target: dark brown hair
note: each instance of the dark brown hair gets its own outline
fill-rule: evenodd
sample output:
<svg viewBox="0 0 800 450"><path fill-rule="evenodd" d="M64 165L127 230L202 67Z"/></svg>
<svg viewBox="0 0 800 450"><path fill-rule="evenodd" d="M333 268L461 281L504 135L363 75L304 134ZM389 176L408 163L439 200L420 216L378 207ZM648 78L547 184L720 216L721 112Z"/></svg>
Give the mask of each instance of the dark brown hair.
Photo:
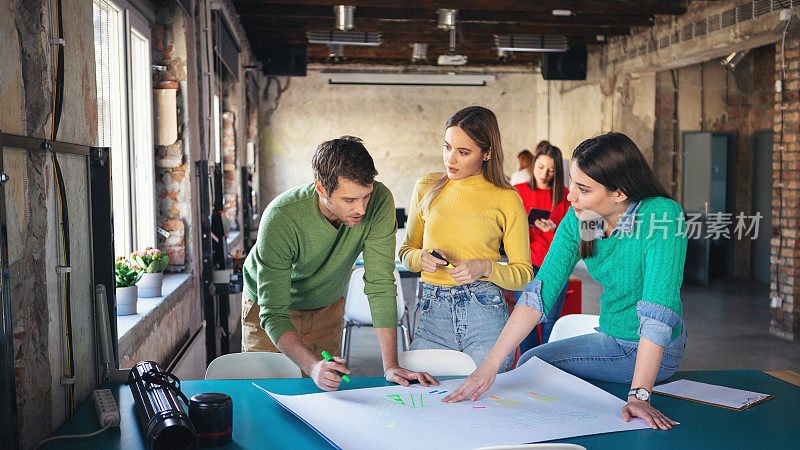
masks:
<svg viewBox="0 0 800 450"><path fill-rule="evenodd" d="M634 142L624 134L612 132L588 139L579 144L573 153L573 159L585 174L602 185L609 191L620 190L631 203L653 197L661 197L670 198L670 196L657 180L651 168ZM595 240L580 240L580 255L582 259L592 256L594 252Z"/></svg>
<svg viewBox="0 0 800 450"><path fill-rule="evenodd" d="M339 176L364 186L371 185L378 173L376 169L372 158L365 148L361 139L351 136L341 136L341 137L321 143L316 149L311 161L315 179L322 185L328 195L332 194L338 185Z"/></svg>
<svg viewBox="0 0 800 450"><path fill-rule="evenodd" d="M533 173L533 168L537 159L541 156L547 156L553 159L554 165L554 176L551 180L550 186L552 203L551 210L555 210L558 204L564 200L564 192L563 188L564 184L563 156L561 150L557 147L553 146L549 144L542 146L537 146L537 150L533 158L532 164L528 168L531 178L529 182L529 187L533 190L537 190L536 182Z"/></svg>
<svg viewBox="0 0 800 450"><path fill-rule="evenodd" d="M547 140L541 140L537 145L534 152L537 152L547 146L551 146L552 144Z"/></svg>
<svg viewBox="0 0 800 450"><path fill-rule="evenodd" d="M498 187L503 188L513 189L503 171L503 154L498 123L495 114L487 108L479 106L470 106L460 110L448 119L445 129L456 126L465 132L481 150L482 154L490 154L490 159L482 161L482 173L485 179ZM425 194L420 202L421 210L427 210L433 200L443 190L449 179L445 172L431 181L431 189Z"/></svg>

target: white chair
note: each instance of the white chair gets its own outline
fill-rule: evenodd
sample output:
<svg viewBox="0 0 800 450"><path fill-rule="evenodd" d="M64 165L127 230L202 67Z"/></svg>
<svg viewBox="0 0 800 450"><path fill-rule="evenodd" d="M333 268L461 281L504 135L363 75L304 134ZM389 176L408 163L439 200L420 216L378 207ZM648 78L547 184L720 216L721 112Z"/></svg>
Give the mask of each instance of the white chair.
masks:
<svg viewBox="0 0 800 450"><path fill-rule="evenodd" d="M442 349L421 349L401 352L398 356L398 361L400 366L408 370L420 372L422 371L427 372L435 377L442 376L469 376L477 367L473 359L465 353L454 350Z"/></svg>
<svg viewBox="0 0 800 450"><path fill-rule="evenodd" d="M586 314L571 314L559 318L554 325L548 342L551 342L586 334L594 333L599 325L599 316Z"/></svg>
<svg viewBox="0 0 800 450"><path fill-rule="evenodd" d="M302 376L300 368L285 354L268 352L246 352L228 354L215 358L208 367L205 376L205 380L234 379L255 379L278 378L298 378Z"/></svg>
<svg viewBox="0 0 800 450"><path fill-rule="evenodd" d="M482 447L473 450L521 450L525 449L546 450L587 450L586 447L577 444L561 443L535 443L531 444L507 445Z"/></svg>
<svg viewBox="0 0 800 450"><path fill-rule="evenodd" d="M365 271L362 266L352 271L346 295L342 349L342 358L349 359L352 328L372 327L372 318L367 296L364 292L365 283L363 278ZM401 286L399 271L395 269L394 274L397 291L396 297L398 324L403 334L403 349L406 350L410 347L409 316Z"/></svg>

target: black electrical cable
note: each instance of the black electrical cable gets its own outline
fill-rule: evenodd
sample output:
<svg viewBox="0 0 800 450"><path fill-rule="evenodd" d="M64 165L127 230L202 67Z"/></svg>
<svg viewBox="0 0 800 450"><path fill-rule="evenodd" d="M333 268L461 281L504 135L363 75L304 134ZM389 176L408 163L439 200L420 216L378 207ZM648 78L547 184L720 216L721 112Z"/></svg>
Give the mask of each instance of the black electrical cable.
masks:
<svg viewBox="0 0 800 450"><path fill-rule="evenodd" d="M53 94L53 102L51 140L56 139L62 111L63 103L64 69L64 55L62 5L61 0L56 0L56 36L58 40L56 51L56 65L55 82ZM70 285L70 275L68 268L64 273L64 311L67 345L67 387L69 408L70 414L74 414L75 410L74 387L74 358L72 332ZM68 206L62 172L54 151L51 156L58 190L59 202L59 214L63 243L64 268L71 267L69 231Z"/></svg>
<svg viewBox="0 0 800 450"><path fill-rule="evenodd" d="M61 224L64 248L64 267L69 268L71 264L69 234L69 222L66 195L61 168L54 152L52 155L60 201L60 220ZM74 378L74 365L71 312L70 283L70 272L64 272L65 286L64 290L65 300L64 308L65 312L66 333L68 358L68 374L70 378ZM69 392L70 414L74 413L74 384L69 384Z"/></svg>
<svg viewBox="0 0 800 450"><path fill-rule="evenodd" d="M59 127L63 103L64 69L64 57L62 7L61 0L56 0L57 31L57 39L59 39L59 43L56 50L56 71L55 86L53 96L54 101L53 110L53 123L51 136L51 140L55 140Z"/></svg>

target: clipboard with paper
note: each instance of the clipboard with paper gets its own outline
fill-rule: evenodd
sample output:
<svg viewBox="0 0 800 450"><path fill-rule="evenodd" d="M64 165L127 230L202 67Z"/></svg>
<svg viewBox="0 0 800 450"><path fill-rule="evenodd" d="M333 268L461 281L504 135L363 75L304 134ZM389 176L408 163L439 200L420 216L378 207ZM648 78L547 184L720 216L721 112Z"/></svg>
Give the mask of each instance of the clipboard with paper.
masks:
<svg viewBox="0 0 800 450"><path fill-rule="evenodd" d="M740 411L773 398L772 395L705 383L682 379L654 387L653 391L656 393L673 397L726 408Z"/></svg>

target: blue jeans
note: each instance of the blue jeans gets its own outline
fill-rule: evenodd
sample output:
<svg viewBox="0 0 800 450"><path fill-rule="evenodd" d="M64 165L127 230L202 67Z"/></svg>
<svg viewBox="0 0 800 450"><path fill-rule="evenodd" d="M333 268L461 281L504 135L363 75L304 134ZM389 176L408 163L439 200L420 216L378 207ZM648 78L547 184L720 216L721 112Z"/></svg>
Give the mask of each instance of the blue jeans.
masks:
<svg viewBox="0 0 800 450"><path fill-rule="evenodd" d="M449 287L439 286L423 283L423 293L421 301L421 314L410 349L414 350L427 349L449 349L463 352L470 356L475 362L479 366L494 345L508 319L508 309L500 288L491 282L479 280L469 284ZM514 355L510 354L498 372L510 370Z"/></svg>
<svg viewBox="0 0 800 450"><path fill-rule="evenodd" d="M540 341L538 331L536 327L530 333L519 345L520 351L523 354L529 350L541 344L548 343L555 321L560 317L567 292L568 283L565 285L556 301L546 315L546 321L541 324L542 329L541 342ZM519 300L523 291L514 291L515 299ZM538 272L539 267L534 265L534 275Z"/></svg>
<svg viewBox="0 0 800 450"><path fill-rule="evenodd" d="M597 332L552 342L535 347L521 356L518 362L518 367L535 356L558 368L581 378L622 383L632 382L638 347L638 342L622 340L607 335L601 331ZM687 335L684 325L680 335L665 347L655 382L662 381L676 372L684 355Z"/></svg>

